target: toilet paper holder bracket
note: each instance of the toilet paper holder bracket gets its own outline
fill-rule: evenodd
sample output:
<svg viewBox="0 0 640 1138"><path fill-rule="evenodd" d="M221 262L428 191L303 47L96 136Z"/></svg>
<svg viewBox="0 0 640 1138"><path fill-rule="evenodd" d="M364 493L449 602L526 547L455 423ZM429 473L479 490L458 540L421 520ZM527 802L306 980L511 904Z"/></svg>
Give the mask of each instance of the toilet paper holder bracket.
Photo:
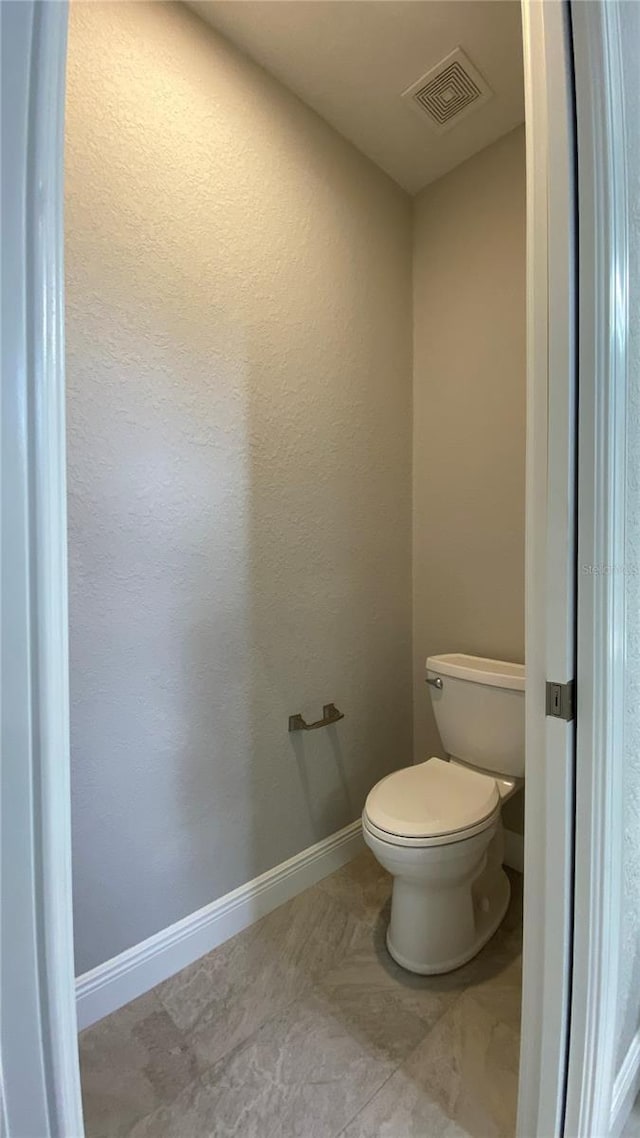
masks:
<svg viewBox="0 0 640 1138"><path fill-rule="evenodd" d="M289 716L289 724L288 728L289 732L315 730L335 723L344 718L344 713L340 712L332 702L323 706L323 714L322 718L312 723L307 723L301 714L297 714Z"/></svg>

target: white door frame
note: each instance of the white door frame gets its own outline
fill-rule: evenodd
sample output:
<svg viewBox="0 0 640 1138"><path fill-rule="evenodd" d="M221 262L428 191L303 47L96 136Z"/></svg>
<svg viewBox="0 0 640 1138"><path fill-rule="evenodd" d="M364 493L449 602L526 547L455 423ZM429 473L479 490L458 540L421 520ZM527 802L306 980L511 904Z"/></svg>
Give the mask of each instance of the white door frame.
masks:
<svg viewBox="0 0 640 1138"><path fill-rule="evenodd" d="M72 949L69 799L62 244L62 178L66 5L38 0L6 1L0 5L3 36L3 325L2 582L4 663L2 785L3 922L2 927L2 1081L7 1137L80 1138L83 1133L77 1058ZM567 5L563 0L523 0L527 116L529 289L527 531L527 801L524 1013L518 1138L559 1138L563 1134L570 972L573 728L544 716L544 683L547 677L563 682L573 679L573 406L574 394L571 92ZM579 731L594 727L593 740L612 728L606 694L612 673L593 675L591 709L584 687ZM591 1019L582 1034L574 1001L569 1092L589 1082L595 1056L587 1051L582 1067L573 1058L583 1039L595 1040ZM581 613L583 643L611 610L608 592L598 613ZM596 441L603 446L613 425L594 400ZM605 954L585 959L587 980L602 977ZM603 875L603 841L589 853L589 872ZM21 1062L19 1038L32 1047L30 1063ZM605 503L593 500L600 534ZM5 123L6 82L12 99L10 122ZM588 25L586 37L602 35L602 26ZM616 70L615 58L603 54L603 65ZM611 902L606 881L599 899ZM615 76L610 76L608 94L615 92ZM7 289L5 262L12 275Z"/></svg>
<svg viewBox="0 0 640 1138"><path fill-rule="evenodd" d="M640 1088L640 1029L619 1071L616 1067L616 1021L623 895L625 660L625 551L626 485L626 407L628 384L628 234L624 72L622 65L619 3L609 0L573 1L572 8L576 54L576 103L579 152L580 354L578 601L578 686L574 974L568 1078L566 1131L568 1138L586 1135L618 1135Z"/></svg>
<svg viewBox="0 0 640 1138"><path fill-rule="evenodd" d="M0 988L2 1012L0 1048L4 1129L9 1138L82 1138L83 1130L78 1067L73 961L70 831L64 394L62 169L67 10L65 4L16 0L0 4L2 43L2 715L1 815L2 901Z"/></svg>

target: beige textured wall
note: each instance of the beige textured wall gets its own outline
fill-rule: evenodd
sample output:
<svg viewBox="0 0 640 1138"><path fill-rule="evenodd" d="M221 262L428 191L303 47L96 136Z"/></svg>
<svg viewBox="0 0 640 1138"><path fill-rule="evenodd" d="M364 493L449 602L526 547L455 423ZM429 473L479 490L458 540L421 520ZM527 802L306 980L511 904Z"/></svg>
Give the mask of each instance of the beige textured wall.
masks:
<svg viewBox="0 0 640 1138"><path fill-rule="evenodd" d="M442 752L424 682L424 662L429 654L455 650L520 662L524 659L525 364L525 173L524 128L518 128L422 192L415 201L413 501L414 567L414 750L416 759ZM519 808L516 801L508 808L510 826Z"/></svg>
<svg viewBox="0 0 640 1138"><path fill-rule="evenodd" d="M357 818L370 785L411 755L411 203L404 193L309 110L182 7L170 4L81 3L71 6L66 165L67 340L75 922L78 971L89 969ZM346 713L340 726L306 736L287 734L287 716L297 711L314 720L331 699Z"/></svg>

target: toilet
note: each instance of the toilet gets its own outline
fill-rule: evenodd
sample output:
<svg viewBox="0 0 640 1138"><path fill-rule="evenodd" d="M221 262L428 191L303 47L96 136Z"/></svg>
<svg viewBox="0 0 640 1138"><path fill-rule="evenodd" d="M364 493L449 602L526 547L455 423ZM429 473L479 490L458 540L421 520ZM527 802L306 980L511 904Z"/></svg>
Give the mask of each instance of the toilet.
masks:
<svg viewBox="0 0 640 1138"><path fill-rule="evenodd" d="M475 956L500 925L510 901L510 883L503 867L502 804L522 786L525 770L524 721L525 695L525 670L523 665L455 653L429 657L426 664L426 679L436 720L448 761L435 757L389 774L372 788L363 811L363 838L382 866L393 876L391 916L387 936L388 953L404 968L419 975L450 972Z"/></svg>

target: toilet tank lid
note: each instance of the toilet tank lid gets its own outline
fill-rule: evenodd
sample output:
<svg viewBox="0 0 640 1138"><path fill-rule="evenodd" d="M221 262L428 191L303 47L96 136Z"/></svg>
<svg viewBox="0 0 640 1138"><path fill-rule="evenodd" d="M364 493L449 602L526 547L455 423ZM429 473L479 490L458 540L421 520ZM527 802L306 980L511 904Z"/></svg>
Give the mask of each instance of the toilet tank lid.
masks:
<svg viewBox="0 0 640 1138"><path fill-rule="evenodd" d="M525 665L486 658L459 653L430 656L426 662L427 671L442 675L449 676L487 685L521 691L525 690Z"/></svg>

